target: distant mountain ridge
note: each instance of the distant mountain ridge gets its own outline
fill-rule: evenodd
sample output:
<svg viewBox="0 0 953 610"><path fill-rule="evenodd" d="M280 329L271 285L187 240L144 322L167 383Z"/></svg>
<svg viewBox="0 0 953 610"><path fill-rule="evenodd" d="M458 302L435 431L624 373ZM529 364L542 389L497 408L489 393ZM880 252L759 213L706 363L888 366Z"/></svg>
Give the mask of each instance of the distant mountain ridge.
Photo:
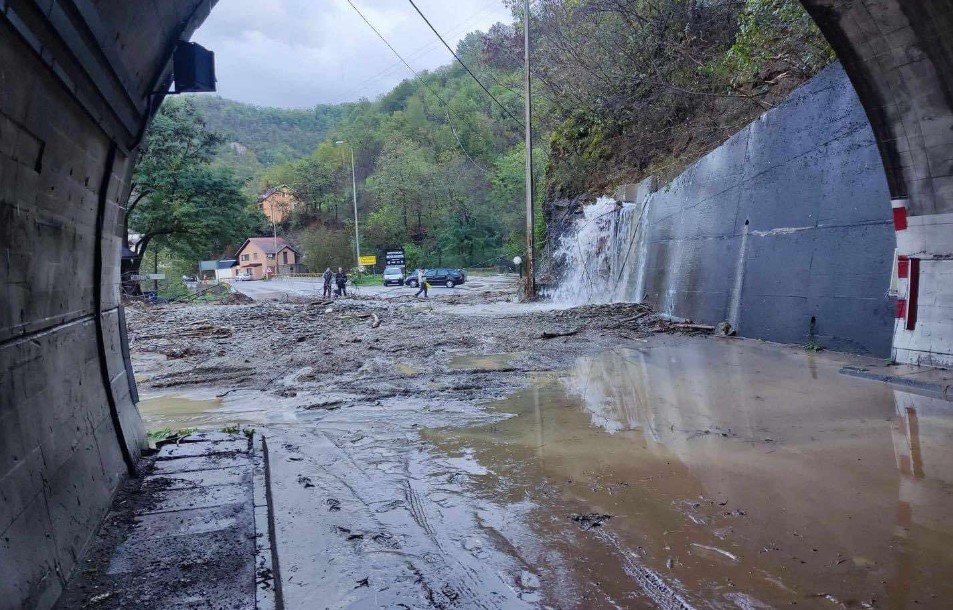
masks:
<svg viewBox="0 0 953 610"><path fill-rule="evenodd" d="M236 142L251 151L262 166L273 166L309 155L315 148L347 114L350 104L318 105L311 109L289 109L259 106L207 95L191 95L190 99L204 118L209 127L225 136L228 142ZM237 154L248 154L233 148L231 152Z"/></svg>

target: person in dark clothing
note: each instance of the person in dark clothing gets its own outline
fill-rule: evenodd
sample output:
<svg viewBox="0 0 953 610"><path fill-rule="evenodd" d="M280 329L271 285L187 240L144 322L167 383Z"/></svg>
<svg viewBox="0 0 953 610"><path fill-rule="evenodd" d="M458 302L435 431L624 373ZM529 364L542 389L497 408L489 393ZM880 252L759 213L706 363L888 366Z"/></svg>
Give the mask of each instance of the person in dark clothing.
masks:
<svg viewBox="0 0 953 610"><path fill-rule="evenodd" d="M419 297L422 292L424 296L427 299L427 283L425 274L427 270L423 269L418 269L417 272L418 285L418 290L414 297Z"/></svg>
<svg viewBox="0 0 953 610"><path fill-rule="evenodd" d="M323 297L332 297L332 280L334 279L334 275L329 266L322 276L324 284L323 287Z"/></svg>
<svg viewBox="0 0 953 610"><path fill-rule="evenodd" d="M346 289L347 275L343 271L343 270L340 266L337 273L335 276L335 280L337 287L337 296L347 296Z"/></svg>

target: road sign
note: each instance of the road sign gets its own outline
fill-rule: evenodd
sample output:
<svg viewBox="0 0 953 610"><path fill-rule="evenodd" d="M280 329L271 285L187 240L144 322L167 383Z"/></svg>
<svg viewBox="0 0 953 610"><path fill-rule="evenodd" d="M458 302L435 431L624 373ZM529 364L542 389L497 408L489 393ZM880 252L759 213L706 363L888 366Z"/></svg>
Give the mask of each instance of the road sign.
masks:
<svg viewBox="0 0 953 610"><path fill-rule="evenodd" d="M372 266L376 265L376 256L372 255L359 256L359 264L362 266Z"/></svg>
<svg viewBox="0 0 953 610"><path fill-rule="evenodd" d="M166 275L163 273L155 273L151 274L133 274L128 277L132 281L162 280L166 280Z"/></svg>
<svg viewBox="0 0 953 610"><path fill-rule="evenodd" d="M388 266L405 266L405 256L403 248L400 249L394 249L385 251L385 264Z"/></svg>

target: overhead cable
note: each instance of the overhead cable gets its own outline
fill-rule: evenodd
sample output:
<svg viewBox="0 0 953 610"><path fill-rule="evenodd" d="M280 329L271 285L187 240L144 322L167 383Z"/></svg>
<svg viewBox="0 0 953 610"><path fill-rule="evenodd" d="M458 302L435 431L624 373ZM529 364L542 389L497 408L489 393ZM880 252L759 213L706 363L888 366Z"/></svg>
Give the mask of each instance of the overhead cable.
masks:
<svg viewBox="0 0 953 610"><path fill-rule="evenodd" d="M476 76L470 68L463 61L445 40L419 8L413 0L408 0L415 10L450 52L456 60L466 71L470 76L483 90L504 112L508 116L516 122L521 128L525 128L523 122L518 118L498 100Z"/></svg>
<svg viewBox="0 0 953 610"><path fill-rule="evenodd" d="M443 103L447 110L448 122L459 146L463 152L473 165L486 175L491 173L475 161L468 152L457 134L450 120L450 104L432 87L421 76L395 49L380 32L364 15L351 0L346 0L352 8L386 45L392 52L420 81L433 95Z"/></svg>

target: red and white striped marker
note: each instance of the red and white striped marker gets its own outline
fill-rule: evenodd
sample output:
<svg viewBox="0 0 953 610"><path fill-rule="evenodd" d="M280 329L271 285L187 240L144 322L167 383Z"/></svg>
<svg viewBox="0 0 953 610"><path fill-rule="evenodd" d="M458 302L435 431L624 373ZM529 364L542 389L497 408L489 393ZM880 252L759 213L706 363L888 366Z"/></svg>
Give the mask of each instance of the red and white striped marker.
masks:
<svg viewBox="0 0 953 610"><path fill-rule="evenodd" d="M894 227L896 231L906 230L908 225L907 220L907 198L899 198L891 200Z"/></svg>

